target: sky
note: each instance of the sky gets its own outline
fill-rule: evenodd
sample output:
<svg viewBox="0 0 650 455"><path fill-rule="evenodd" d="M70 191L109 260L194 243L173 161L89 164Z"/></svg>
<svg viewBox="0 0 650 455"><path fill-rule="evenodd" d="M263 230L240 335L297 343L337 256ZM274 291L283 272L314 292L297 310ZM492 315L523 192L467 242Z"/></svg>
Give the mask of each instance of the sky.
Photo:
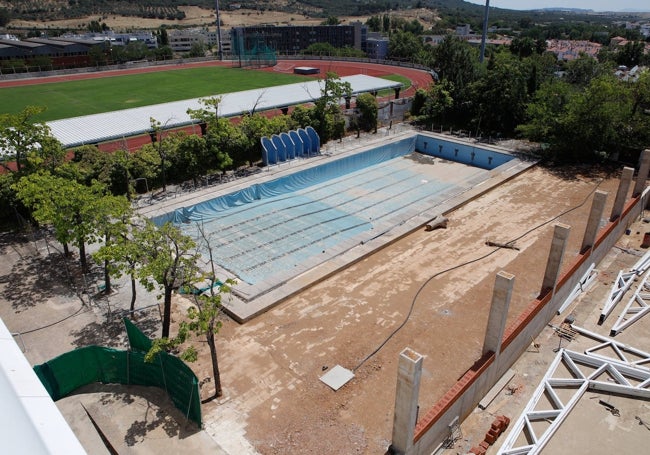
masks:
<svg viewBox="0 0 650 455"><path fill-rule="evenodd" d="M559 7L570 8L574 8L591 9L595 11L622 11L626 10L645 11L650 11L650 0L549 0L490 0L490 6L508 9L524 10L531 9ZM466 0L467 2L485 5L485 0Z"/></svg>

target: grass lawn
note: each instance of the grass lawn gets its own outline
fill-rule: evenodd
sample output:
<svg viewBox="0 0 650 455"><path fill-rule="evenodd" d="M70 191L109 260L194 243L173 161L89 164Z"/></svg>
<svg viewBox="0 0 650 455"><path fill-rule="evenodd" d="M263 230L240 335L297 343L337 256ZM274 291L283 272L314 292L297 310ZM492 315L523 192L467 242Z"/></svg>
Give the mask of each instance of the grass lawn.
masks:
<svg viewBox="0 0 650 455"><path fill-rule="evenodd" d="M47 107L47 110L37 117L36 121L47 121L119 110L149 105L239 91L294 83L313 79L305 76L234 68L212 67L194 68L100 78L76 81L50 83L20 87L12 87L0 88L0 95L3 113L17 113L30 105ZM390 75L383 78L403 83L405 88L410 87L410 80L400 75ZM389 90L379 96L386 96L393 91Z"/></svg>
<svg viewBox="0 0 650 455"><path fill-rule="evenodd" d="M74 81L42 84L29 86L0 88L0 95L3 113L18 113L29 105L46 106L47 110L35 120L46 121L112 111L218 94L294 83L312 79L305 76L259 71L253 71L235 68L209 67L202 67L180 70L175 70Z"/></svg>

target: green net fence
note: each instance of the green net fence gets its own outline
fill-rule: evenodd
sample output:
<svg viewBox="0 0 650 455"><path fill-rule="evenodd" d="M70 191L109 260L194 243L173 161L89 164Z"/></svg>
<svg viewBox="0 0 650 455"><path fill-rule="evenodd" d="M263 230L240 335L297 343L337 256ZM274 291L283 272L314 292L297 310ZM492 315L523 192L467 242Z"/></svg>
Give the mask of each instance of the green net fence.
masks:
<svg viewBox="0 0 650 455"><path fill-rule="evenodd" d="M160 353L152 363L146 363L143 358L152 342L129 321L124 320L132 350L126 351L97 346L90 346L77 349L61 355L42 364L34 366L34 370L53 400L55 401L68 395L81 386L95 382L155 386L165 390L176 407L189 419L195 422L201 427L202 423L198 379L191 369L180 359L164 352Z"/></svg>
<svg viewBox="0 0 650 455"><path fill-rule="evenodd" d="M235 49L236 55L232 62L233 66L244 68L258 68L271 67L277 65L277 56L276 51L268 46L262 37L256 36L244 43L243 39Z"/></svg>

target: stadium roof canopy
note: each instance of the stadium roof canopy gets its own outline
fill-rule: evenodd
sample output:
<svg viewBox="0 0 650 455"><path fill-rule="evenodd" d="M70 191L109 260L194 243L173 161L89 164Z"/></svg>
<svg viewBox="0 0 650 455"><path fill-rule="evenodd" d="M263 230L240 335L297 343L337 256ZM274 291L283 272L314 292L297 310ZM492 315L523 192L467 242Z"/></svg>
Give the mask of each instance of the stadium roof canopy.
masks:
<svg viewBox="0 0 650 455"><path fill-rule="evenodd" d="M188 109L201 109L205 107L196 99L191 99L103 113L46 122L53 134L66 148L125 138L151 132L150 118L154 118L167 128L176 128L196 123L187 113ZM216 95L223 97L218 108L220 117L231 117L238 116L253 110L257 112L312 102L320 97L323 79L299 83ZM353 95L381 90L402 87L401 83L365 75L355 75L341 78L341 82L350 82Z"/></svg>

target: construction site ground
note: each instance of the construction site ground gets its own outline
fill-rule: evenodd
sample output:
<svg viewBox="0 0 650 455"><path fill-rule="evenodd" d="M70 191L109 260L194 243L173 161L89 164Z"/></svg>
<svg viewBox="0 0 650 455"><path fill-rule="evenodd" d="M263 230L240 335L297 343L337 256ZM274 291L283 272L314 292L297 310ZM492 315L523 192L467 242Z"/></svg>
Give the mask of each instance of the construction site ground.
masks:
<svg viewBox="0 0 650 455"><path fill-rule="evenodd" d="M492 395L494 399L483 409L478 407L464 422L447 449L439 452L445 454L466 453L482 440L496 416L505 415L511 419L511 427L522 412L561 348L581 353L602 343L590 337L576 332L572 327L580 327L604 337L609 337L611 329L642 278L636 278L634 283L601 326L597 323L619 272L628 272L648 250L642 246L646 234L650 229L649 219L643 217L630 226L629 235L624 235L601 263L596 266L596 279L566 310L554 318L511 369L514 376ZM545 448L542 453L555 454L588 453L592 454L637 453L649 442L650 434L650 404L647 400L609 393L588 391L579 401ZM645 352L650 352L650 318L643 318L611 338L616 341ZM486 452L495 455L504 440L500 439ZM601 400L615 406L620 415L616 414L602 404ZM507 437L507 430L501 438Z"/></svg>
<svg viewBox="0 0 650 455"><path fill-rule="evenodd" d="M595 189L609 192L606 214L610 212L622 166L545 167L538 165L448 214L448 228L431 231L419 230L242 325L225 317L217 341L224 396L203 405L204 431L186 421L165 395L131 386L91 386L59 402L60 409L90 453L107 453L101 440L88 419L89 414L119 453L157 453L163 448L210 453L248 454L321 453L384 453L390 444L398 354L407 346L425 356L420 395L421 414L431 407L480 356L495 275L500 269L516 275L509 322L539 293L555 222L572 226L565 262L577 254ZM4 235L1 241L3 260L0 264L0 315L33 365L78 347L93 344L125 348L125 335L118 315L130 302L130 286L124 279L118 280L116 289L109 297L97 293L102 271L97 268L84 280L73 261L65 268L56 242L34 235ZM462 424L463 436L450 453L461 453L482 440L492 414L507 412L514 420L517 406L522 407L544 372L558 340L550 331L536 339L540 352L527 354L512 383L518 385L514 394L499 396L494 402L511 408L489 407ZM598 290L614 279L619 268L639 257L625 251L641 251L644 223L632 229L600 267ZM191 365L201 381L204 399L212 395L211 369L205 343L197 340L201 355L199 361ZM318 379L335 364L354 371L354 379L335 392ZM136 323L152 337L160 334L160 316L155 305L139 313ZM179 322L190 302L180 295L174 297L174 323ZM598 302L574 310L578 320L593 320ZM156 296L139 289L138 308L157 303ZM494 248L485 242L512 243L516 248Z"/></svg>

